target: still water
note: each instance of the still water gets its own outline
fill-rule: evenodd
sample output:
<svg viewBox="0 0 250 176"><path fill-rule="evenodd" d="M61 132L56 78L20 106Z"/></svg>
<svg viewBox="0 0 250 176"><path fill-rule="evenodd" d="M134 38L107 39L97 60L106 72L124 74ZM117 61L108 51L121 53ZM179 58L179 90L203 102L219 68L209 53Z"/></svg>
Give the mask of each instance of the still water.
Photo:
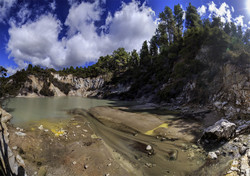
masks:
<svg viewBox="0 0 250 176"><path fill-rule="evenodd" d="M131 102L126 102L106 100L95 99L91 98L73 97L47 97L43 98L39 97L40 98L12 98L5 101L2 106L7 111L12 114L13 118L11 119L11 123L15 125L20 125L24 124L28 122L43 120L48 119L67 118L68 116L67 111L72 109L79 108L87 110L93 107L102 106L118 106L131 104Z"/></svg>

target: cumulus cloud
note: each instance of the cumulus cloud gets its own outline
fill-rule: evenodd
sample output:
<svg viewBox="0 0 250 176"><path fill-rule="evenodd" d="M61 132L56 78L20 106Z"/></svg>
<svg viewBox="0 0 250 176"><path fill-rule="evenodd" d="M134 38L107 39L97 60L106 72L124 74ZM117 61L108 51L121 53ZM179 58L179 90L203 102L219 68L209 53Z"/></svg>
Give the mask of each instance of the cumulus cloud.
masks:
<svg viewBox="0 0 250 176"><path fill-rule="evenodd" d="M63 67L73 65L83 65L86 63L95 61L101 56L113 53L111 52L119 47L123 47L129 51L140 48L144 40L149 40L154 33L157 26L154 20L154 12L144 4L140 5L138 1L133 1L127 4L123 3L119 11L115 12L114 14L108 13L105 25L101 26L102 33L98 33L99 27L95 25L95 22L99 21L104 11L100 6L100 2L97 1L93 3L83 2L79 4L73 2L64 25L68 26L68 32L63 38L59 40L59 35L62 29L62 24L56 17L51 14L43 15L34 21L26 23L20 26L12 24L11 28L9 30L10 39L8 40L7 50L14 59L19 68L23 68L29 63L46 67L62 68Z"/></svg>
<svg viewBox="0 0 250 176"><path fill-rule="evenodd" d="M197 13L198 12L200 16L202 16L206 14L207 7L204 5L203 5L197 9Z"/></svg>
<svg viewBox="0 0 250 176"><path fill-rule="evenodd" d="M246 27L245 26L243 20L244 16L242 15L239 16L234 19L235 24L238 26Z"/></svg>
<svg viewBox="0 0 250 176"><path fill-rule="evenodd" d="M229 6L229 5L224 2L223 2L219 8L217 8L215 3L213 1L209 3L208 4L208 9L210 13L209 15L210 19L212 16L220 17L222 22L224 23L227 22L231 22L232 19L231 10Z"/></svg>
<svg viewBox="0 0 250 176"><path fill-rule="evenodd" d="M23 24L28 20L31 15L32 11L31 13L31 10L28 9L28 4L25 4L17 13L17 15L13 17L9 20L9 24L11 25L15 25L19 26Z"/></svg>
<svg viewBox="0 0 250 176"><path fill-rule="evenodd" d="M38 20L23 25L19 27L14 25L9 29L10 38L8 42L7 49L10 53L9 57L13 57L18 66L22 68L25 62L30 62L35 65L39 65L47 67L58 66L62 65L63 55L63 51L64 53L62 42L58 41L58 35L60 31L60 27L61 23L51 15L47 15L45 16L41 16ZM57 57L61 57L61 60L56 59Z"/></svg>
<svg viewBox="0 0 250 176"><path fill-rule="evenodd" d="M54 0L54 1L49 4L51 5L49 5L52 10L54 11L56 8L56 1Z"/></svg>
<svg viewBox="0 0 250 176"><path fill-rule="evenodd" d="M8 15L11 8L12 7L13 7L17 0L0 0L0 23L4 23L6 19L6 18Z"/></svg>

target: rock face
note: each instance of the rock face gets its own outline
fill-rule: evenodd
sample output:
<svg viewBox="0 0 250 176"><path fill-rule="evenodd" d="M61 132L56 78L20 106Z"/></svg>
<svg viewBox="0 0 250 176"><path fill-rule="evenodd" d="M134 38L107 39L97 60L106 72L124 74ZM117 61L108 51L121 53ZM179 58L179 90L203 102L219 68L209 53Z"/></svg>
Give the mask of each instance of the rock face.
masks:
<svg viewBox="0 0 250 176"><path fill-rule="evenodd" d="M24 162L21 157L22 156L17 155L16 157L8 145L9 141L9 136L8 129L6 123L11 119L11 115L2 109L0 107L0 116L1 120L0 125L0 164L5 168L0 168L2 172L0 173L4 173L6 175L11 175L9 176L16 175L26 175L26 174L23 167L25 166Z"/></svg>
<svg viewBox="0 0 250 176"><path fill-rule="evenodd" d="M203 144L209 143L211 144L219 142L223 140L228 140L235 135L236 126L235 124L228 121L224 119L222 119L218 121L212 126L211 126L206 129L205 130L200 142Z"/></svg>
<svg viewBox="0 0 250 176"><path fill-rule="evenodd" d="M99 89L103 86L104 82L104 78L101 76L94 78L79 78L72 76L74 75L60 76L59 74L55 74L51 73L54 77L56 79L60 82L65 83L67 83L73 86L73 90L69 90L71 91L67 94L71 96L81 96L85 97L98 95L97 94Z"/></svg>
<svg viewBox="0 0 250 176"><path fill-rule="evenodd" d="M250 113L250 76L249 78L250 72L249 65L247 65L243 68L241 68L231 64L228 64L223 67L223 71L222 90L215 94L212 100L214 103L214 107L218 110L224 113L224 115L228 117L228 118L232 118L236 116L238 114L244 114L246 115Z"/></svg>
<svg viewBox="0 0 250 176"><path fill-rule="evenodd" d="M74 96L83 96L81 97L95 96L99 93L99 89L103 86L104 82L104 78L101 76L94 78L79 78L72 76L74 75L61 76L58 74L51 73L53 77L57 84L53 84L53 82L50 82L49 79L45 80L42 80L38 78L33 75L28 76L29 80L25 82L25 83L18 96L23 96L34 97L41 96L40 92L45 84L45 83L49 83L49 85L48 89L52 92L54 96L67 96L65 95ZM66 93L61 90L63 86L64 85L70 85L70 90ZM58 87L59 84L62 84L61 87Z"/></svg>

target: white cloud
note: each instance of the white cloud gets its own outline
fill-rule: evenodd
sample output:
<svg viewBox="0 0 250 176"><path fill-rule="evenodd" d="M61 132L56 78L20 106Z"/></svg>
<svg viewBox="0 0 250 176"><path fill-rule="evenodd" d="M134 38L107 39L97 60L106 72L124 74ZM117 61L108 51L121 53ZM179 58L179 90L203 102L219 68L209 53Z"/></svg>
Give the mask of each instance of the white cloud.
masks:
<svg viewBox="0 0 250 176"><path fill-rule="evenodd" d="M197 13L198 12L200 16L202 16L206 14L206 11L207 7L203 5L197 9Z"/></svg>
<svg viewBox="0 0 250 176"><path fill-rule="evenodd" d="M234 10L235 11L233 6L231 6L231 9L234 14Z"/></svg>
<svg viewBox="0 0 250 176"><path fill-rule="evenodd" d="M54 0L54 1L50 3L50 8L54 11L56 8L56 1Z"/></svg>
<svg viewBox="0 0 250 176"><path fill-rule="evenodd" d="M25 66L24 62L30 62L35 65L39 65L47 67L51 67L53 66L57 67L62 65L63 61L64 52L62 42L58 41L58 35L60 31L60 22L51 15L41 16L38 20L23 25L19 27L14 25L9 30L10 40L9 38L7 49L10 53L9 57L13 57L17 65L22 68ZM61 57L58 61L57 57Z"/></svg>
<svg viewBox="0 0 250 176"><path fill-rule="evenodd" d="M72 65L82 65L88 62L95 61L101 56L113 53L111 52L119 47L123 47L130 52L133 48L139 50L144 40L149 40L154 33L157 26L154 20L154 12L144 4L140 5L137 1L133 1L127 4L123 3L119 11L115 12L113 16L109 12L106 20L106 24L100 28L104 31L99 34L97 33L98 28L95 24L95 22L100 20L104 10L99 7L101 2L89 3L83 2L79 4L74 3L71 7L65 23L69 28L67 35L60 40L58 38L59 34L61 31L61 22L54 16L50 14L41 16L36 20L32 22L28 22L20 26L12 24L11 28L9 30L10 38L8 42L7 49L10 53L9 57L13 57L19 68L27 67L27 63L49 67L60 68ZM110 32L106 33L106 28Z"/></svg>
<svg viewBox="0 0 250 176"><path fill-rule="evenodd" d="M246 27L245 26L243 20L244 16L242 15L239 16L234 19L235 24L238 26Z"/></svg>
<svg viewBox="0 0 250 176"><path fill-rule="evenodd" d="M231 22L232 19L231 10L229 6L229 5L224 2L223 2L219 8L216 7L216 5L213 1L209 3L208 4L208 9L210 13L209 16L210 19L213 16L220 17L222 22L224 23L229 22Z"/></svg>
<svg viewBox="0 0 250 176"><path fill-rule="evenodd" d="M8 15L11 8L12 7L13 7L17 0L0 0L0 23L4 23Z"/></svg>
<svg viewBox="0 0 250 176"><path fill-rule="evenodd" d="M19 11L18 11L16 16L11 17L10 21L9 19L9 24L11 25L15 25L19 26L23 24L28 20L31 15L32 11L31 13L31 10L28 9L28 4L24 4L26 5L23 5Z"/></svg>

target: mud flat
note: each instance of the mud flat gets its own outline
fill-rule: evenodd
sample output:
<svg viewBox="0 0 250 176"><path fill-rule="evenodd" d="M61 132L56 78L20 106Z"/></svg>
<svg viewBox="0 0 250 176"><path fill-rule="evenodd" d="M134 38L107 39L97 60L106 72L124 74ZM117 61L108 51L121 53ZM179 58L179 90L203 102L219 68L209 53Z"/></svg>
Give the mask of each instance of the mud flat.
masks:
<svg viewBox="0 0 250 176"><path fill-rule="evenodd" d="M88 110L80 109L74 109L68 111L69 118L60 119L42 120L25 124L22 128L12 125L9 126L10 138L10 146L16 155L20 155L24 161L24 167L28 175L85 175L89 176L102 175L117 175L121 176L134 175L194 175L224 175L230 164L230 157L224 157L219 160L209 160L205 151L197 144L197 140L202 134L204 125L196 120L192 120L180 117L177 112L166 111L162 110L146 111L148 110L138 111L129 107L109 107L93 107ZM210 172L212 168L214 172Z"/></svg>

